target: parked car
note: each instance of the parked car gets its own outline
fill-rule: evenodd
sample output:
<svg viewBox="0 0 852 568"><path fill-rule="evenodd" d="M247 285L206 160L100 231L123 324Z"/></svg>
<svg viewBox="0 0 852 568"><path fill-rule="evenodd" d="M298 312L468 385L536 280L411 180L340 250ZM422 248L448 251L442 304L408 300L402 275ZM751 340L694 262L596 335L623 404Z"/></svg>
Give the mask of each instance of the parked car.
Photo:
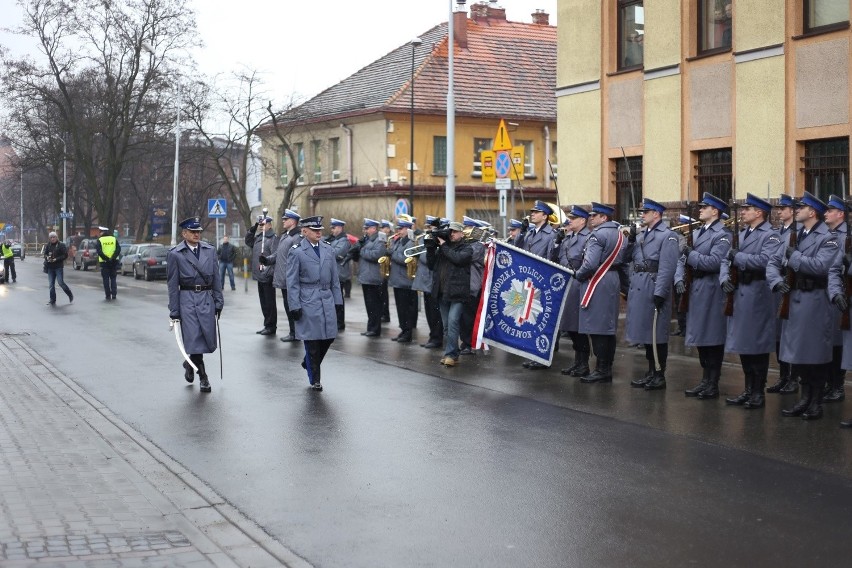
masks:
<svg viewBox="0 0 852 568"><path fill-rule="evenodd" d="M143 278L148 281L158 278L166 279L167 275L167 260L168 249L164 246L160 245L143 249L133 264L133 274L136 279Z"/></svg>
<svg viewBox="0 0 852 568"><path fill-rule="evenodd" d="M96 245L97 239L93 238L88 238L81 241L72 260L72 265L75 270L80 270L80 268L87 271L90 266L96 266L98 263L98 257Z"/></svg>
<svg viewBox="0 0 852 568"><path fill-rule="evenodd" d="M13 242L12 247L13 257L18 258L23 261L26 256L26 251L20 242Z"/></svg>
<svg viewBox="0 0 852 568"><path fill-rule="evenodd" d="M133 264L138 258L142 250L152 247L160 247L164 245L156 243L135 243L137 244L122 245L119 269L120 274L125 275L133 273Z"/></svg>

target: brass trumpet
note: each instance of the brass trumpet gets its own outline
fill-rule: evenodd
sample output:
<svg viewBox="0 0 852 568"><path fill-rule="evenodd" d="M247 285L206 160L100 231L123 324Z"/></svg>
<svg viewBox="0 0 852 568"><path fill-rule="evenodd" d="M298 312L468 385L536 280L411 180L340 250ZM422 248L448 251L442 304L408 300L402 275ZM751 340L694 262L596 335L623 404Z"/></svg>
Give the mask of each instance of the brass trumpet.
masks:
<svg viewBox="0 0 852 568"><path fill-rule="evenodd" d="M407 259L415 257L426 252L425 244L421 243L421 244L406 248L403 252L404 255ZM417 243L418 240L424 240L428 236L425 232L412 239L412 242Z"/></svg>

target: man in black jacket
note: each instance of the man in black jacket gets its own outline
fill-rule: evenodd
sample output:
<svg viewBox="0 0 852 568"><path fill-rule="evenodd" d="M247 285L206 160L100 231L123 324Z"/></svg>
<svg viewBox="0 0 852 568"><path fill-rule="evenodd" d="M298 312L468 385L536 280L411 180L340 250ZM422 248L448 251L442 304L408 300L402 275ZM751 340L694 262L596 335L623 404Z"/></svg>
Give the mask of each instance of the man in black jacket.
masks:
<svg viewBox="0 0 852 568"><path fill-rule="evenodd" d="M443 324L445 352L440 364L450 367L457 365L459 357L459 337L460 321L465 303L470 295L470 275L473 252L470 244L464 242L463 226L458 222L449 223L447 239L440 233L433 238L424 239L427 249L427 264L433 274L432 294L438 298Z"/></svg>
<svg viewBox="0 0 852 568"><path fill-rule="evenodd" d="M45 246L43 250L44 258L44 266L49 279L49 300L48 305L54 306L56 302L56 295L55 286L57 282L69 298L69 302L73 302L73 294L67 284L64 283L64 263L68 256L65 244L59 241L56 232L49 232L49 241Z"/></svg>
<svg viewBox="0 0 852 568"><path fill-rule="evenodd" d="M224 289L226 271L230 281L230 290L235 291L235 284L233 264L237 254L237 250L229 241L228 235L222 236L222 243L218 251L217 256L219 264L219 276L222 289Z"/></svg>

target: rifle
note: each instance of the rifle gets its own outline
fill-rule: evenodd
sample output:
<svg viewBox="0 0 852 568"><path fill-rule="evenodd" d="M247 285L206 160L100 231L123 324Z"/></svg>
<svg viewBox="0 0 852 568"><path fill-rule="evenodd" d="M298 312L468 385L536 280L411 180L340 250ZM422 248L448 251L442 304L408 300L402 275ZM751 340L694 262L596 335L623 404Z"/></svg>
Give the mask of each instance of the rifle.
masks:
<svg viewBox="0 0 852 568"><path fill-rule="evenodd" d="M734 216L734 233L732 237L732 248L736 249L739 248L739 228L738 205L734 200L731 204L732 215ZM724 316L733 316L734 312L734 299L736 291L727 294L724 312ZM729 265L729 279L734 286L738 286L738 269L732 260Z"/></svg>
<svg viewBox="0 0 852 568"><path fill-rule="evenodd" d="M782 296L781 302L779 306L778 317L785 320L789 319L790 301L790 291ZM796 249L798 234L795 216L795 214L790 229L789 246ZM791 291L795 284L795 274L791 267L788 264L785 268L784 282L789 286Z"/></svg>
<svg viewBox="0 0 852 568"><path fill-rule="evenodd" d="M678 313L686 313L689 309L689 294L693 277L693 271L691 266L687 263L685 263L684 280L685 292L681 295L678 306ZM690 225L687 235L687 244L690 249L694 247L693 231ZM689 202L687 202L687 216L694 219L693 205Z"/></svg>

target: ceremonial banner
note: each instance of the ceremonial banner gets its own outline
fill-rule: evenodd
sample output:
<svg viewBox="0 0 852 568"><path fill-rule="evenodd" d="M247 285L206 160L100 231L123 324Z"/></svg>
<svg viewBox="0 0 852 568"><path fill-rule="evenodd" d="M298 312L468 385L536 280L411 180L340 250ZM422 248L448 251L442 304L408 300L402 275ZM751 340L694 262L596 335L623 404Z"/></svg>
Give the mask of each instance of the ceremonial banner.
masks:
<svg viewBox="0 0 852 568"><path fill-rule="evenodd" d="M493 242L488 246L483 276L482 294L473 331L474 345L477 349L484 343L546 365L551 364L555 346L559 339L559 325L571 280L570 274L564 267L502 242Z"/></svg>

